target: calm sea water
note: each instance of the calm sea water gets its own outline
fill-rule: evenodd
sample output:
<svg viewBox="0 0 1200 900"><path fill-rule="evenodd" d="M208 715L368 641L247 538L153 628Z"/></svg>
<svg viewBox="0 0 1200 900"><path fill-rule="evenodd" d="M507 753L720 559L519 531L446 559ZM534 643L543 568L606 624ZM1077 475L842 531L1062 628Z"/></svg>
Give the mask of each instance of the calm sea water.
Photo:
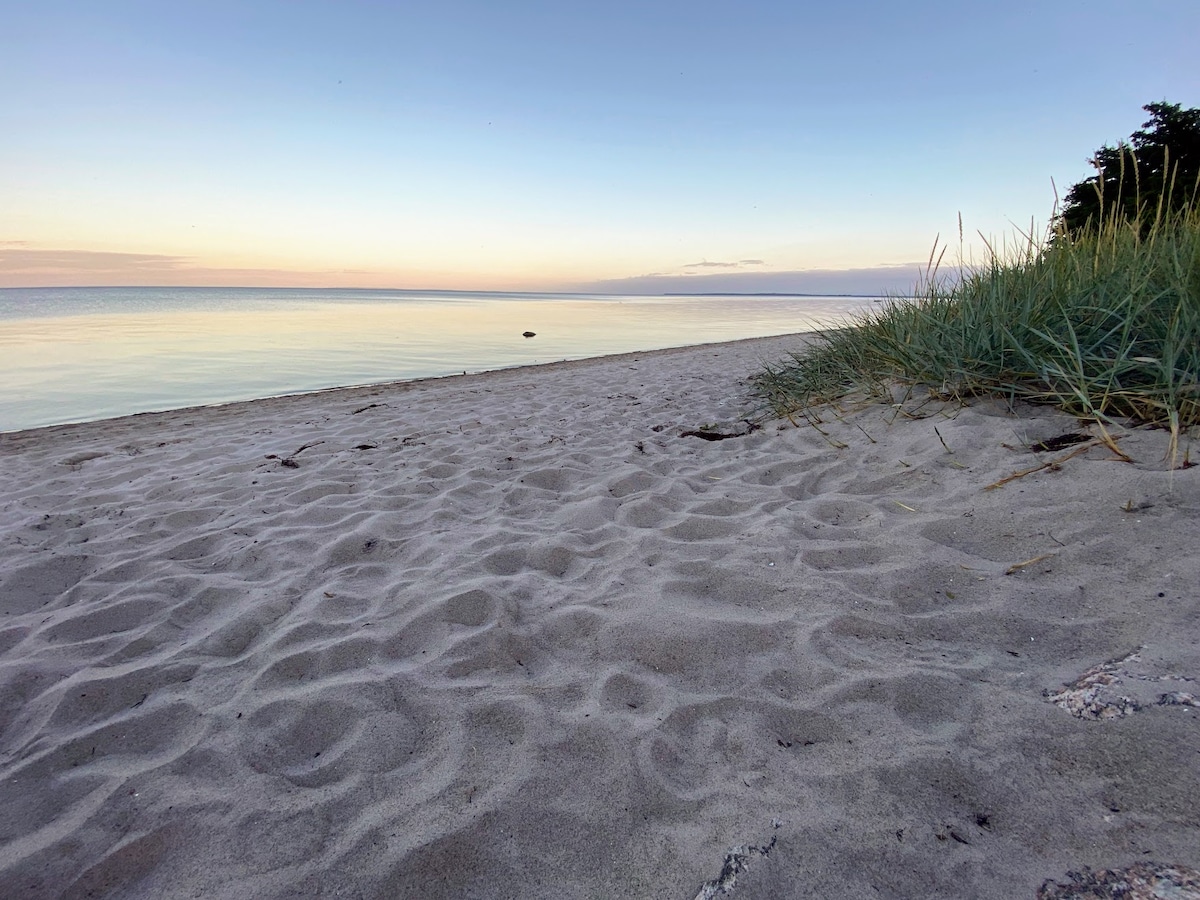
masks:
<svg viewBox="0 0 1200 900"><path fill-rule="evenodd" d="M633 296L294 289L161 288L40 288L0 290L0 432L135 413L273 396L336 387L505 368L519 365L805 331L832 325L870 306L870 298L739 296Z"/></svg>

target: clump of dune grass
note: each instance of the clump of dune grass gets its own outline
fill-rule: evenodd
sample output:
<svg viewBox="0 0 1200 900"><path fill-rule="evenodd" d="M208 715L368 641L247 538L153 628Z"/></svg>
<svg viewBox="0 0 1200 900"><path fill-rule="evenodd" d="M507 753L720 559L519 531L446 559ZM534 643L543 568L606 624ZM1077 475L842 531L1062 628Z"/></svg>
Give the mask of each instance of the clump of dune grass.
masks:
<svg viewBox="0 0 1200 900"><path fill-rule="evenodd" d="M934 264L912 298L896 298L852 324L819 333L815 344L777 366L770 366L756 378L756 387L770 413L788 417L855 395L891 401L896 383L927 388L937 395L963 399L984 394L1053 405L1103 424L1122 418L1169 427L1173 457L1181 430L1200 423L1200 204L1170 214L1159 211L1148 226L1115 219L1070 235L1060 233L1045 247L1028 235L1002 253L992 249L985 264L963 267L959 279L939 278Z"/></svg>

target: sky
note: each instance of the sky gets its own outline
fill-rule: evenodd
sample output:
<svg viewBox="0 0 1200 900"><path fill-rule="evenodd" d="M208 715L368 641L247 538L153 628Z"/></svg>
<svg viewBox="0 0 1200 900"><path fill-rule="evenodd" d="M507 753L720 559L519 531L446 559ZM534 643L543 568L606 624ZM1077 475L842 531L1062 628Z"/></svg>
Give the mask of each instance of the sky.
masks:
<svg viewBox="0 0 1200 900"><path fill-rule="evenodd" d="M162 1L6 3L0 58L0 286L127 285L301 286L641 293L717 291L843 293L902 291L913 283L939 240L951 259L975 260L1047 227L1058 194L1089 174L1088 157L1141 127L1144 103L1162 100L1200 107L1200 4L1183 0L1012 2L741 0L504 0L162 3Z"/></svg>

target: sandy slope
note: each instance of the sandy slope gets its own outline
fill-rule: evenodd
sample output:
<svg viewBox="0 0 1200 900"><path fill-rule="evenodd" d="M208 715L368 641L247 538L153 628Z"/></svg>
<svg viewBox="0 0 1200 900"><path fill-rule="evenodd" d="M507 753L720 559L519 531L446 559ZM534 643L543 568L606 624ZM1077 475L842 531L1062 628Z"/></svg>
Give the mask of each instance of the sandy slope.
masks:
<svg viewBox="0 0 1200 900"><path fill-rule="evenodd" d="M6 897L738 897L1027 897L1070 872L1151 862L1200 869L1200 467L1167 472L1162 432L1133 431L1121 440L1132 465L1100 447L989 492L988 483L1071 452L1035 454L1026 445L1079 427L1065 415L1024 408L1016 418L999 403L927 407L914 420L874 407L817 430L773 422L749 435L713 442L682 433L715 423L731 431L746 410L745 376L799 342L774 338L0 435L0 880Z"/></svg>

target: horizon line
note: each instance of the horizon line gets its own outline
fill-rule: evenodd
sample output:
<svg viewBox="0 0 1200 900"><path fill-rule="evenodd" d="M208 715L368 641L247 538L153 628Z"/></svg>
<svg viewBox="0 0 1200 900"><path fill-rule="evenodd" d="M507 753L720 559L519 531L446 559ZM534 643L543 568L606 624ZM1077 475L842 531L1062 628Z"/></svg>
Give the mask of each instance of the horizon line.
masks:
<svg viewBox="0 0 1200 900"><path fill-rule="evenodd" d="M333 291L437 293L448 294L530 294L551 296L561 294L584 296L710 297L815 297L882 298L890 295L883 293L818 292L810 291L770 291L766 292L722 291L619 292L587 290L527 290L515 289L503 290L483 289L386 287L273 285L267 286L245 285L230 285L160 284L148 285L126 284L73 284L69 285L14 285L0 286L0 290L93 290L98 289L121 290L237 290L260 291L292 290L299 291Z"/></svg>

